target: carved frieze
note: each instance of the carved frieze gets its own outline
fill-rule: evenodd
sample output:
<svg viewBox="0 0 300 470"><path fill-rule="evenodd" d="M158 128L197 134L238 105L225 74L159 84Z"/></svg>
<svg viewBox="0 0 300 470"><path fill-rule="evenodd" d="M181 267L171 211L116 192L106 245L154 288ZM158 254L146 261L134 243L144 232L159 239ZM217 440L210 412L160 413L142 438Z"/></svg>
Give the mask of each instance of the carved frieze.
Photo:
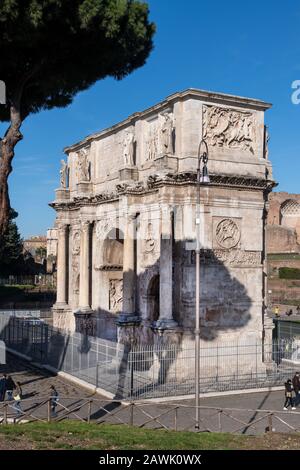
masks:
<svg viewBox="0 0 300 470"><path fill-rule="evenodd" d="M78 230L74 232L72 239L72 254L74 255L78 255L80 252L80 231Z"/></svg>
<svg viewBox="0 0 300 470"><path fill-rule="evenodd" d="M212 250L201 250L200 257L200 264L221 264L229 266L261 266L261 251L250 251L237 249L227 250L217 249ZM190 260L186 261L185 265L195 264L195 251L192 251Z"/></svg>
<svg viewBox="0 0 300 470"><path fill-rule="evenodd" d="M123 294L123 280L121 279L110 279L109 282L109 310L114 313L117 313L122 311Z"/></svg>
<svg viewBox="0 0 300 470"><path fill-rule="evenodd" d="M215 106L203 106L203 136L209 147L220 147L232 149L234 148L243 150L247 150L254 154L256 149L256 139L255 130L256 126L254 113L249 112L237 111L237 110Z"/></svg>
<svg viewBox="0 0 300 470"><path fill-rule="evenodd" d="M243 265L248 266L256 266L261 264L261 252L257 251L230 250L214 250L214 255L217 261L222 263L226 265L235 266Z"/></svg>

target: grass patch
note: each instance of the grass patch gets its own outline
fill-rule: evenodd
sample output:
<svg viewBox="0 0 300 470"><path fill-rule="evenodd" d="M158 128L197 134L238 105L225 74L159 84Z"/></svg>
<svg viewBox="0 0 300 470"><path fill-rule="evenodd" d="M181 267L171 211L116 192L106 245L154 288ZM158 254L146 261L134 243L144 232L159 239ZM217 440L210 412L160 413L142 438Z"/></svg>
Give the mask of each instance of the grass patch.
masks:
<svg viewBox="0 0 300 470"><path fill-rule="evenodd" d="M300 254L290 253L279 253L277 254L268 254L267 257L268 260L300 260Z"/></svg>
<svg viewBox="0 0 300 470"><path fill-rule="evenodd" d="M15 448L17 442L18 448L35 449L114 450L132 450L136 449L149 450L202 450L209 449L213 450L258 449L300 449L300 435L270 433L260 436L243 436L224 433L206 433L180 432L152 429L142 429L125 425L89 424L70 420L62 423L30 423L23 425L0 425L0 449L9 449L10 441Z"/></svg>

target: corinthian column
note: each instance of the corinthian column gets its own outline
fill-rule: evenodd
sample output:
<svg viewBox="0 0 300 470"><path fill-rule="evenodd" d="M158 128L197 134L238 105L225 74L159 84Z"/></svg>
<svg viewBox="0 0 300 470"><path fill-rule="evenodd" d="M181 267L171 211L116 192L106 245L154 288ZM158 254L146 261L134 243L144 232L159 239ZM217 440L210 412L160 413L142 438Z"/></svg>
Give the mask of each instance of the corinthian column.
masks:
<svg viewBox="0 0 300 470"><path fill-rule="evenodd" d="M173 277L172 273L173 267L173 242L172 219L172 214L169 207L163 207L161 213L161 230L160 253L160 293L159 320L155 323L156 328L163 329L171 329L177 326L177 324L173 318Z"/></svg>
<svg viewBox="0 0 300 470"><path fill-rule="evenodd" d="M134 322L138 320L136 315L135 306L136 279L135 252L135 215L128 215L126 220L124 237L123 256L123 309L122 313L119 317L119 323L123 323Z"/></svg>
<svg viewBox="0 0 300 470"><path fill-rule="evenodd" d="M55 306L57 308L63 308L67 303L67 274L68 258L67 260L68 251L67 247L68 241L68 225L64 225L58 228L58 237L57 260L57 298Z"/></svg>
<svg viewBox="0 0 300 470"><path fill-rule="evenodd" d="M79 310L83 312L90 311L90 294L89 296L90 288L90 223L85 221L82 225L81 233L80 250L80 274L79 297Z"/></svg>

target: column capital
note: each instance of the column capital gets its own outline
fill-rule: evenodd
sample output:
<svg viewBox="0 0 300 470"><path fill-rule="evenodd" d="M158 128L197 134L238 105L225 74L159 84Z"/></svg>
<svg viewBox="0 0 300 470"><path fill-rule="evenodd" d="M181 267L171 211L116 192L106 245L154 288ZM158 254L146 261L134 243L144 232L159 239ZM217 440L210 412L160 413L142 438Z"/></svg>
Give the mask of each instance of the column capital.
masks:
<svg viewBox="0 0 300 470"><path fill-rule="evenodd" d="M90 221L83 221L81 224L81 230L84 232L89 230L91 223Z"/></svg>
<svg viewBox="0 0 300 470"><path fill-rule="evenodd" d="M126 222L133 222L136 218L136 213L129 213L125 215Z"/></svg>
<svg viewBox="0 0 300 470"><path fill-rule="evenodd" d="M58 230L61 232L66 232L68 230L69 226L68 224L64 223L62 225L61 223L58 227Z"/></svg>

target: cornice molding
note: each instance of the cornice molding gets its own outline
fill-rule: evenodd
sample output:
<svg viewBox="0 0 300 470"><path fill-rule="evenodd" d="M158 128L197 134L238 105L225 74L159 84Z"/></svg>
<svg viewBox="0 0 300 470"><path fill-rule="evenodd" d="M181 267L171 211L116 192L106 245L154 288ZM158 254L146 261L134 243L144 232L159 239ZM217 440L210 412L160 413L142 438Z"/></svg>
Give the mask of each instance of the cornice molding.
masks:
<svg viewBox="0 0 300 470"><path fill-rule="evenodd" d="M203 90L194 88L190 88L183 91L174 93L168 96L163 100L148 108L142 111L134 113L118 123L99 132L90 135L78 142L64 148L64 152L68 153L72 151L77 151L89 145L94 141L118 131L127 126L134 125L137 120L142 118L146 118L150 115L156 112L161 112L164 108L169 107L176 102L185 100L189 98L199 99L205 102L209 102L237 107L252 109L260 111L265 111L271 108L272 104L260 100L228 94Z"/></svg>
<svg viewBox="0 0 300 470"><path fill-rule="evenodd" d="M115 191L111 192L106 192L91 196L77 197L70 201L54 201L48 205L56 210L75 210L85 206L96 206L105 203L118 201L121 196L140 196L158 191L159 188L166 186L197 186L197 174L194 172L185 172L187 173L167 174L162 176L158 175L149 176L146 182L139 182L130 184L126 183L118 184ZM209 187L218 187L240 189L255 191L262 191L269 194L277 184L275 181L266 179L235 175L228 175L210 174L210 182Z"/></svg>

